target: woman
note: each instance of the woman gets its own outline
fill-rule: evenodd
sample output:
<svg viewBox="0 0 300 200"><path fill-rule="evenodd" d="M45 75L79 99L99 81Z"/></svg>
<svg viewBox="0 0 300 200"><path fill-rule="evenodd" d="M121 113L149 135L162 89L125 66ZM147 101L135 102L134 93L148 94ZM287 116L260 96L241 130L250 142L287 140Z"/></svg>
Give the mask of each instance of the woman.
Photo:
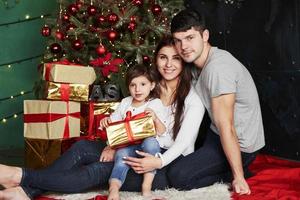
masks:
<svg viewBox="0 0 300 200"><path fill-rule="evenodd" d="M157 171L153 184L153 189L165 189L168 185L165 166L174 160L182 154L186 155L194 151L194 145L198 132L199 127L205 110L202 102L191 87L191 73L188 68L183 68L182 60L176 51L171 37L165 37L157 47L155 55L156 66L160 79L161 93L160 97L165 107L170 114L169 121L165 123L171 130L162 143L168 149L164 153L157 157L141 152L139 154L146 157L139 162L135 162L135 158L127 158L126 161L138 173L143 173L157 169L162 169ZM35 170L25 169L0 165L0 184L8 189L0 191L0 199L31 199L47 191L54 191L68 193L82 192L93 187L107 187L108 181L113 165L112 159L115 151L108 147L102 142L82 140L76 143L66 152L50 166L41 170ZM138 175L130 170L122 189L128 191L139 191L142 180L142 176ZM110 159L103 160L103 157ZM102 162L98 162L100 157Z"/></svg>

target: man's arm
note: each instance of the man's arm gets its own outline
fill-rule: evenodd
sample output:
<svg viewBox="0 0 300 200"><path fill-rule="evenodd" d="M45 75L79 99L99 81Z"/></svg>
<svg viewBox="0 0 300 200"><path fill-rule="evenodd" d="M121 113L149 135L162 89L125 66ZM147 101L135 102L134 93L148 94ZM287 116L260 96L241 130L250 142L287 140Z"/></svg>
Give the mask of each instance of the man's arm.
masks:
<svg viewBox="0 0 300 200"><path fill-rule="evenodd" d="M234 125L234 112L235 94L227 94L212 98L212 110L213 118L214 122L218 129L220 136L221 144L231 168L233 176L232 186L235 192L242 194L250 194L250 189L244 177L240 148L236 132Z"/></svg>

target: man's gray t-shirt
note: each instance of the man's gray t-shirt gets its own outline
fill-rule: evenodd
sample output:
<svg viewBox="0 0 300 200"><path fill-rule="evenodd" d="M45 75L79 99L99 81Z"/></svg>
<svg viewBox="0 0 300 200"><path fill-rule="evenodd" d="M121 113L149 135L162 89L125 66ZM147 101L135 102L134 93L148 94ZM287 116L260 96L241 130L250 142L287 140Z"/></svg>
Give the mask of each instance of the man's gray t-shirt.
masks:
<svg viewBox="0 0 300 200"><path fill-rule="evenodd" d="M219 134L212 117L211 100L213 98L225 94L235 93L236 98L234 108L234 124L238 136L240 147L242 152L251 153L258 150L263 147L265 143L261 112L257 91L253 80L247 69L236 59L228 52L217 48L218 47L211 47L208 57L205 64L195 85L196 90L207 110L212 121L211 128L215 133Z"/></svg>

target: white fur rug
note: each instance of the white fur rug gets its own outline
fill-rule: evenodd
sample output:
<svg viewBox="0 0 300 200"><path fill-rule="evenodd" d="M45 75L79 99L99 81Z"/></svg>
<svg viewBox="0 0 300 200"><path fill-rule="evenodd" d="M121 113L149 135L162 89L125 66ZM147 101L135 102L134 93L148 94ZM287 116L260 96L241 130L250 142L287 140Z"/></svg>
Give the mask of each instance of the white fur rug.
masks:
<svg viewBox="0 0 300 200"><path fill-rule="evenodd" d="M207 187L192 190L188 191L179 191L174 189L160 190L153 191L153 195L166 198L168 200L231 200L231 194L228 189L228 185L224 184L214 184L214 185ZM63 195L55 194L50 194L46 196L58 199L71 200L84 200L92 198L99 194L107 195L107 191L102 191L98 192L95 191L86 193L78 194L61 194ZM121 200L144 200L140 193L134 192L120 192Z"/></svg>

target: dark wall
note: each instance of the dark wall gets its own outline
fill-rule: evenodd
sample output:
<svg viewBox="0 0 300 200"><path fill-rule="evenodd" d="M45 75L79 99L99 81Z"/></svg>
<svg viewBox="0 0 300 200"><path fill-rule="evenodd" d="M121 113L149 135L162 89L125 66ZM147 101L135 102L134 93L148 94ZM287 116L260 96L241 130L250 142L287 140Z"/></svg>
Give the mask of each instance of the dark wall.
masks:
<svg viewBox="0 0 300 200"><path fill-rule="evenodd" d="M211 36L210 40L211 44L227 50L240 60L249 70L253 76L259 93L261 103L266 139L266 144L264 151L270 154L292 159L300 160L300 91L299 87L300 79L300 34L299 30L300 16L300 0L294 0L201 0L185 0L185 6L196 9L202 15L206 17Z"/></svg>

